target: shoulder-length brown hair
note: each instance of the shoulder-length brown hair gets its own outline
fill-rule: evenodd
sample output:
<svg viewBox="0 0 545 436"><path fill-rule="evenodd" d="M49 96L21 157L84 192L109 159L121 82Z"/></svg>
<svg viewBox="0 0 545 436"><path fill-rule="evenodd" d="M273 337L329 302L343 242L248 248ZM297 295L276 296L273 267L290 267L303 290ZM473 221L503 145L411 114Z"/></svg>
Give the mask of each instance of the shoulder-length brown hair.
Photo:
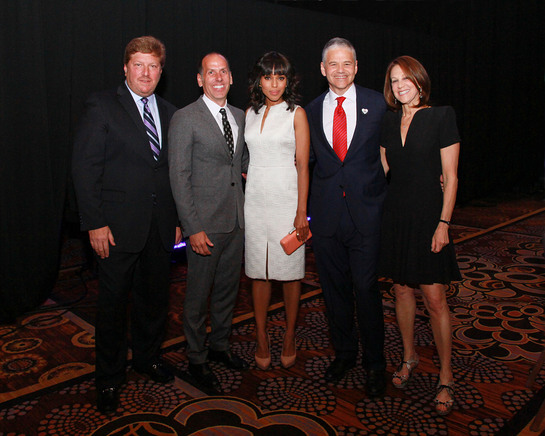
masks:
<svg viewBox="0 0 545 436"><path fill-rule="evenodd" d="M401 104L395 98L392 89L390 75L394 66L398 65L402 70L406 76L417 88L421 93L420 101L417 107L425 106L429 104L431 88L431 82L425 69L421 63L413 57L405 55L398 57L391 62L388 67L386 72L384 86L384 94L385 100L389 108L396 111L401 109Z"/></svg>
<svg viewBox="0 0 545 436"><path fill-rule="evenodd" d="M287 104L290 111L294 110L295 106L300 100L299 87L300 81L293 66L287 57L282 54L275 51L271 51L260 57L254 66L249 76L249 105L257 114L261 107L265 104L266 98L260 87L261 77L272 74L285 75L287 80L287 84L282 97Z"/></svg>

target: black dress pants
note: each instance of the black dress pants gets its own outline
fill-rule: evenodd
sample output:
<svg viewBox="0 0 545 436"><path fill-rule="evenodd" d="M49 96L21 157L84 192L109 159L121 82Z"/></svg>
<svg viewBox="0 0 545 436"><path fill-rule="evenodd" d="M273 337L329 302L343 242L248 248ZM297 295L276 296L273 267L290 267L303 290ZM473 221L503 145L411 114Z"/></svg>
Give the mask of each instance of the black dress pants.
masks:
<svg viewBox="0 0 545 436"><path fill-rule="evenodd" d="M382 297L379 291L376 271L380 239L378 231L371 235L365 236L358 231L351 217L346 203L344 203L341 217L334 235L330 237L325 237L315 233L313 237L313 248L324 296L331 337L337 358L356 361L358 350L358 332L363 348L363 364L366 369L383 370L387 367L384 356L384 323ZM354 315L356 313L357 327Z"/></svg>
<svg viewBox="0 0 545 436"><path fill-rule="evenodd" d="M133 253L110 251L109 257L104 259L97 258L99 270L99 288L95 336L96 348L96 385L98 390L108 387L118 387L126 381L127 354L129 346L128 334L129 314L130 313L132 361L133 367L143 368L157 361L166 328L169 297L170 252L165 249L161 241L157 225L153 219L146 244L141 252Z"/></svg>

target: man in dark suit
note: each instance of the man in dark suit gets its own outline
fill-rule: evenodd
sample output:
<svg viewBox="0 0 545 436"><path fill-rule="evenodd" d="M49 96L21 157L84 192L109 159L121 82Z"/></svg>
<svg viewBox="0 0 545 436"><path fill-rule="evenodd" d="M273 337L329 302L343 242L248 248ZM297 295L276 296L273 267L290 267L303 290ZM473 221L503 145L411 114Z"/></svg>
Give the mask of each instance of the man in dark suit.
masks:
<svg viewBox="0 0 545 436"><path fill-rule="evenodd" d="M311 228L313 233L313 245L324 296L332 341L335 351L335 358L325 373L325 380L333 382L340 380L348 370L355 366L358 352L358 330L354 321L354 310L357 316L357 325L363 348L363 364L367 371L366 391L371 396L383 395L385 389L384 326L382 301L378 286L376 272L379 244L379 233L382 205L386 188L386 182L380 159L379 144L380 125L386 107L382 94L353 84L357 68L356 51L349 40L334 38L325 45L322 55L321 72L328 80L329 90L310 103L306 109L311 133L311 160L314 164L310 201Z"/></svg>
<svg viewBox="0 0 545 436"><path fill-rule="evenodd" d="M191 104L178 111L172 119L169 131L169 159L171 184L184 235L188 237L189 245L187 252L188 274L183 316L189 364L189 372L196 383L209 393L218 393L222 390L219 381L208 365L207 360L219 362L232 369L240 370L249 367L246 362L231 352L229 341L233 311L238 293L243 250L244 202L241 172L247 168L248 156L243 137L245 118L243 111L227 104L227 95L233 80L227 59L218 53L210 53L203 58L197 76L198 85L203 88L204 95ZM210 300L210 322L211 330L206 348L206 321L208 302Z"/></svg>
<svg viewBox="0 0 545 436"><path fill-rule="evenodd" d="M126 82L116 89L93 94L86 103L86 108L75 137L72 171L79 209L82 229L88 231L91 245L96 254L99 274L99 287L96 322L96 372L97 406L103 413L117 410L119 388L125 382L128 346L127 331L127 310L129 293L131 293L131 341L133 369L148 376L155 381L164 383L173 380L173 374L159 361L160 349L165 330L168 311L170 254L175 244L182 239L169 181L167 135L170 119L177 108L154 94L165 62L165 46L154 37L146 36L131 40L125 49L124 62Z"/></svg>

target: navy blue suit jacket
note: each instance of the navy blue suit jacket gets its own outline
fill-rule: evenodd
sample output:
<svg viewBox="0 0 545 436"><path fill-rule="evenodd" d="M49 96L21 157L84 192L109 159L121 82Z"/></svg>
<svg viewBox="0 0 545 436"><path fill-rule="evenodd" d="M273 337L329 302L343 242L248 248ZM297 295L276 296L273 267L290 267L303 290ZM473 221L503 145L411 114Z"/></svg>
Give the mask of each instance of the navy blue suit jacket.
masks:
<svg viewBox="0 0 545 436"><path fill-rule="evenodd" d="M328 237L334 234L339 223L343 202L346 201L352 218L359 232L365 236L379 233L383 201L386 193L386 180L380 158L380 145L379 141L381 122L386 109L384 98L380 93L356 85L357 103L357 121L354 134L344 161L340 160L327 140L323 128L323 102L327 92L318 97L306 107L310 127L311 145L311 163L315 163L310 194L310 205L311 227L314 234Z"/></svg>

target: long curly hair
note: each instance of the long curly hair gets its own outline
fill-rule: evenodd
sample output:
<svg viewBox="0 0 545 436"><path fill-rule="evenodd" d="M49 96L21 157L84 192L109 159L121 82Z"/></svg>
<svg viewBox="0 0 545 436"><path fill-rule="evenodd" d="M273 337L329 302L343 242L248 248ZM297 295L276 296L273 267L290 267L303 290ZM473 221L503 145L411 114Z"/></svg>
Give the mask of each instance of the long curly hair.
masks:
<svg viewBox="0 0 545 436"><path fill-rule="evenodd" d="M295 105L300 101L301 97L299 93L299 89L300 79L293 66L287 57L282 54L275 51L264 53L257 61L249 75L249 105L257 114L259 110L266 103L266 98L260 87L261 77L274 74L286 76L287 82L282 98L288 105L288 109L292 112L295 108Z"/></svg>

